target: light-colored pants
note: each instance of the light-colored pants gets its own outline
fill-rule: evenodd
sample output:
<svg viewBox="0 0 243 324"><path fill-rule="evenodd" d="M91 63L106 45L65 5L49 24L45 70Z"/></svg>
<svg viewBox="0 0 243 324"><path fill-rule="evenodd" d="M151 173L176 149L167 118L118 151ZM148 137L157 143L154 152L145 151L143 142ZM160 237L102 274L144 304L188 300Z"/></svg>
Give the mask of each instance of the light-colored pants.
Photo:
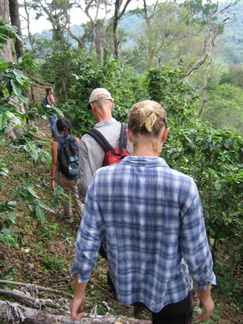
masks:
<svg viewBox="0 0 243 324"><path fill-rule="evenodd" d="M72 212L71 201L71 194L73 194L76 205L78 215L81 217L83 212L83 205L79 198L79 195L76 180L71 180L69 179L64 175L60 172L57 172L56 177L56 183L62 187L67 195L69 195L70 199L67 201L63 200L62 202L64 210L65 217L70 218L72 218L73 214Z"/></svg>

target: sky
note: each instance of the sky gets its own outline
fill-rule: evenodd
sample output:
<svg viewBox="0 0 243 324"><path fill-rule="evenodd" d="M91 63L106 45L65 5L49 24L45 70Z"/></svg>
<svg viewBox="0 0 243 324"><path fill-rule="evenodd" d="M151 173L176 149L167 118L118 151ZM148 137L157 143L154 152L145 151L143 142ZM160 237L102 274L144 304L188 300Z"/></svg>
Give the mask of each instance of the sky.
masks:
<svg viewBox="0 0 243 324"><path fill-rule="evenodd" d="M30 17L30 28L31 34L40 33L45 30L50 30L51 28L51 24L44 16L40 17L37 21L35 18L35 14L34 11L29 11ZM21 8L20 10L21 22L22 33L25 37L27 34L27 25L26 20L22 17L25 16L24 12ZM74 15L74 19L76 20L77 16L78 15ZM73 21L73 18L72 19Z"/></svg>

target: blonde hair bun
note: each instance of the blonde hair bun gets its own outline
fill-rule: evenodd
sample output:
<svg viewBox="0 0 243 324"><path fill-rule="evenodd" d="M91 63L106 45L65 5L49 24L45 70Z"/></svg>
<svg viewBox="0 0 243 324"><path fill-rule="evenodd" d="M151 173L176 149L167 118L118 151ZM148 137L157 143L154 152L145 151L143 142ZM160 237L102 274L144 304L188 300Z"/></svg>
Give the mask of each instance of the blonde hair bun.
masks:
<svg viewBox="0 0 243 324"><path fill-rule="evenodd" d="M157 117L154 111L154 109L152 105L147 105L140 109L140 111L144 125L148 132L152 133L152 128L157 119Z"/></svg>
<svg viewBox="0 0 243 324"><path fill-rule="evenodd" d="M156 136L158 135L161 129L165 123L166 117L166 113L163 107L158 103L154 101L150 100L144 100L133 105L129 116L128 127L134 134L150 134Z"/></svg>

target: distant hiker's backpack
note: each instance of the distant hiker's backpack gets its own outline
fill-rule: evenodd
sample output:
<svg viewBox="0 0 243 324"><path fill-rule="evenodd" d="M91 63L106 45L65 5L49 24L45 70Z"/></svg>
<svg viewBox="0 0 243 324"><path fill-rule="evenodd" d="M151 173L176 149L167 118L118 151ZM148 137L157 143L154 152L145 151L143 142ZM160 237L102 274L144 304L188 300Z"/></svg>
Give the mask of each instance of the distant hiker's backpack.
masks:
<svg viewBox="0 0 243 324"><path fill-rule="evenodd" d="M55 118L56 116L56 112L53 108L51 104L50 106L50 102L49 104L47 97L49 96L45 96L42 101L42 106L47 117L50 118Z"/></svg>
<svg viewBox="0 0 243 324"><path fill-rule="evenodd" d="M47 96L45 96L42 101L42 106L45 107L49 105L50 105L48 101Z"/></svg>
<svg viewBox="0 0 243 324"><path fill-rule="evenodd" d="M58 167L59 171L65 175L68 179L72 180L77 179L79 172L80 165L79 162L79 149L77 146L77 142L75 137L71 136L68 139L60 138L59 137L54 140L61 144L61 148L58 152Z"/></svg>
<svg viewBox="0 0 243 324"><path fill-rule="evenodd" d="M121 129L119 141L119 147L117 148L113 148L103 135L96 129L94 128L86 132L86 134L88 134L94 138L99 144L103 149L105 151L105 155L103 163L103 166L105 166L118 163L125 157L130 155L127 150L126 148L127 140L125 132L126 125L123 123L121 123Z"/></svg>

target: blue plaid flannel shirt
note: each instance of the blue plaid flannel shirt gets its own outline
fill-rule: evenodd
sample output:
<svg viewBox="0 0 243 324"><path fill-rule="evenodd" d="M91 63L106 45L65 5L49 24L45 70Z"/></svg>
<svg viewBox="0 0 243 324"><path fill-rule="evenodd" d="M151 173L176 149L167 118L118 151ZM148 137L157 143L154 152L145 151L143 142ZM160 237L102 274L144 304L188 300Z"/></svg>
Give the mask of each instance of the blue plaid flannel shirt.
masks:
<svg viewBox="0 0 243 324"><path fill-rule="evenodd" d="M136 302L142 302L153 312L158 312L166 305L178 302L184 299L192 288L194 282L199 289L204 290L208 282L216 284L211 253L208 244L200 198L196 185L190 177L170 168L162 158L129 156L118 164L101 168L94 174L86 196L83 218L81 222L77 237L75 257L71 272L73 274L77 273L79 282L87 282L97 259L101 241L107 252L109 272L114 283L118 299L123 305L130 305Z"/></svg>

